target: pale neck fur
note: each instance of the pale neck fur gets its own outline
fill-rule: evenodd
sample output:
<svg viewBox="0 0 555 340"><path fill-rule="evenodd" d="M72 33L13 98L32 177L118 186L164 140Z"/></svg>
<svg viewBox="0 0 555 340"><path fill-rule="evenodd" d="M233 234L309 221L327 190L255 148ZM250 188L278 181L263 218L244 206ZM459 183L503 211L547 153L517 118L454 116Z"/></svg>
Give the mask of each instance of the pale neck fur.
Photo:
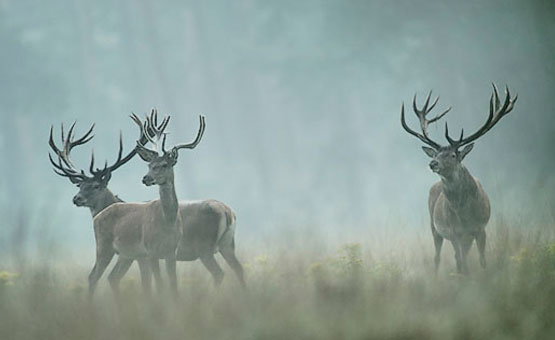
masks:
<svg viewBox="0 0 555 340"><path fill-rule="evenodd" d="M170 177L164 184L159 185L160 200L165 218L166 223L173 225L177 217L178 203L174 185L173 172Z"/></svg>

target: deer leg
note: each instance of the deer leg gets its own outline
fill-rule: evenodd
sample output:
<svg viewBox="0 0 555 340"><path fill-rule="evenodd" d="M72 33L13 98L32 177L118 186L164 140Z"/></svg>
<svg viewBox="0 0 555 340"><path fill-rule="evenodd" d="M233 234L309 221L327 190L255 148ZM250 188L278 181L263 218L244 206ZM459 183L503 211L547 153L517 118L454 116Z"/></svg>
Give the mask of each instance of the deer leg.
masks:
<svg viewBox="0 0 555 340"><path fill-rule="evenodd" d="M463 237L460 243L461 245L461 262L462 266L463 274L468 274L468 270L467 257L470 249L475 238L469 235L468 235L464 237Z"/></svg>
<svg viewBox="0 0 555 340"><path fill-rule="evenodd" d="M435 228L432 222L431 228L433 236L435 249L435 255L434 259L435 269L435 274L437 275L440 262L440 258L441 250L443 242L443 237L439 234Z"/></svg>
<svg viewBox="0 0 555 340"><path fill-rule="evenodd" d="M151 265L151 269L155 280L156 288L157 292L160 293L163 291L164 285L161 276L160 268L159 263L159 259L153 257L150 261Z"/></svg>
<svg viewBox="0 0 555 340"><path fill-rule="evenodd" d="M244 279L244 272L243 268L241 264L238 260L235 254L234 249L234 240L231 245L220 249L221 254L228 264L232 269L236 275L242 287L246 289L246 283Z"/></svg>
<svg viewBox="0 0 555 340"><path fill-rule="evenodd" d="M119 284L122 278L127 272L133 262L133 259L123 258L120 256L117 261L116 264L108 276L108 280L115 296L118 297L119 295Z"/></svg>
<svg viewBox="0 0 555 340"><path fill-rule="evenodd" d="M176 297L177 295L177 282L176 267L176 263L175 254L172 253L171 255L165 258L166 269L167 271L169 280L170 288L172 292Z"/></svg>
<svg viewBox="0 0 555 340"><path fill-rule="evenodd" d="M103 251L97 252L96 260L95 264L88 277L89 287L89 298L92 298L97 285L98 281L102 275L109 264L115 253L111 247Z"/></svg>
<svg viewBox="0 0 555 340"><path fill-rule="evenodd" d="M222 270L219 265L216 261L213 254L212 253L208 253L201 256L200 259L203 264L211 274L213 278L214 282L214 284L217 288L221 283L224 275Z"/></svg>
<svg viewBox="0 0 555 340"><path fill-rule="evenodd" d="M149 297L151 296L151 273L150 262L148 258L140 258L142 259L137 259L138 262L141 275L142 288L145 295Z"/></svg>
<svg viewBox="0 0 555 340"><path fill-rule="evenodd" d="M453 246L455 254L455 259L456 263L457 273L461 274L463 270L462 267L462 262L461 257L462 259L462 253L459 240L455 238L451 241L451 242Z"/></svg>
<svg viewBox="0 0 555 340"><path fill-rule="evenodd" d="M485 270L486 266L485 250L486 240L486 234L485 230L481 230L476 236L476 242L479 253L479 258L480 264Z"/></svg>

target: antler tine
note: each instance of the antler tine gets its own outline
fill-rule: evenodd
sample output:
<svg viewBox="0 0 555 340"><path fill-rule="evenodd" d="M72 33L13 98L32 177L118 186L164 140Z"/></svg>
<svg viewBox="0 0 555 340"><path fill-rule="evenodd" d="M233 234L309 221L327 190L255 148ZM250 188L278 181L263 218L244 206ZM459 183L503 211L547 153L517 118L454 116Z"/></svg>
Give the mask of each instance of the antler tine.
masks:
<svg viewBox="0 0 555 340"><path fill-rule="evenodd" d="M495 107L498 107L500 103L498 91L497 87L493 82L492 84L493 90L492 97L495 97Z"/></svg>
<svg viewBox="0 0 555 340"><path fill-rule="evenodd" d="M438 96L429 108L428 111L429 112L435 107L440 97ZM431 95L431 92L430 93Z"/></svg>
<svg viewBox="0 0 555 340"><path fill-rule="evenodd" d="M89 168L89 172L94 175L95 175L94 166L95 159L94 156L94 151L95 150L91 149L91 159Z"/></svg>
<svg viewBox="0 0 555 340"><path fill-rule="evenodd" d="M135 155L135 151L131 151L126 157L125 160L122 160L123 150L123 143L122 139L123 139L121 130L120 129L119 138L119 142L118 155L116 160L112 165L108 166L107 161L106 162L102 171L103 172L110 171L110 172L115 170L128 161Z"/></svg>
<svg viewBox="0 0 555 340"><path fill-rule="evenodd" d="M424 113L425 116L429 111L427 111L428 107L432 92L432 90L431 89L427 96L425 103L422 110Z"/></svg>
<svg viewBox="0 0 555 340"><path fill-rule="evenodd" d="M111 172L116 170L135 156L136 152L136 148L133 148L126 156L122 158L123 154L123 141L122 132L120 129L119 138L119 142L118 155L116 161L111 165L109 167L107 161L105 162L104 169L99 172L103 174L107 172ZM138 125L142 126L140 123Z"/></svg>
<svg viewBox="0 0 555 340"><path fill-rule="evenodd" d="M61 123L61 140L62 144L65 142L64 129L63 123Z"/></svg>
<svg viewBox="0 0 555 340"><path fill-rule="evenodd" d="M204 133L205 127L205 118L203 115L199 115L199 122L200 124L198 132L196 137L194 141L190 143L186 144L179 144L174 147L175 151L183 148L192 149L196 147L200 142Z"/></svg>
<svg viewBox="0 0 555 340"><path fill-rule="evenodd" d="M433 123L440 119L448 113L453 108L451 107L450 107L442 113L437 115L437 116L429 120L428 123ZM438 98L439 100L439 97Z"/></svg>
<svg viewBox="0 0 555 340"><path fill-rule="evenodd" d="M73 133L76 122L75 120L71 125L68 131L66 141L65 139L64 146L64 151L70 152L69 151L71 147L73 137Z"/></svg>
<svg viewBox="0 0 555 340"><path fill-rule="evenodd" d="M49 137L49 144L51 148L58 156L61 154L61 150L57 147L53 140L53 125L51 125ZM63 139L62 142L63 144Z"/></svg>
<svg viewBox="0 0 555 340"><path fill-rule="evenodd" d="M160 131L165 131L165 130L167 127L169 123L171 116L168 116L164 118L159 127L162 130Z"/></svg>
<svg viewBox="0 0 555 340"><path fill-rule="evenodd" d="M156 127L158 124L158 113L156 108L154 118L154 122L153 122Z"/></svg>
<svg viewBox="0 0 555 340"><path fill-rule="evenodd" d="M465 138L464 139L461 133L461 138L457 141L455 141L448 136L448 132L446 127L446 138L452 146L459 147L470 143L482 136L495 126L501 118L511 112L518 97L518 94L512 99L508 86L505 87L505 99L502 105L499 96L498 90L495 84L492 82L493 91L490 98L489 113L486 121L475 133Z"/></svg>
<svg viewBox="0 0 555 340"><path fill-rule="evenodd" d="M167 133L165 133L163 134L162 147L162 152L165 153L167 152L165 148Z"/></svg>

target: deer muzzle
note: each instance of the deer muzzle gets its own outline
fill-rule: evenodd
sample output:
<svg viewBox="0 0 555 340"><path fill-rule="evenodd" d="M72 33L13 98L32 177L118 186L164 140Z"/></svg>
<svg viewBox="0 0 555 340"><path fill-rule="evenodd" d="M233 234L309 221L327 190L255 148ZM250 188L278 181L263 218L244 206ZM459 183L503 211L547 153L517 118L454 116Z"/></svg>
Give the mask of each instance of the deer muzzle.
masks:
<svg viewBox="0 0 555 340"><path fill-rule="evenodd" d="M78 194L73 197L73 201L74 205L79 206L84 206L86 203L86 201L84 197Z"/></svg>
<svg viewBox="0 0 555 340"><path fill-rule="evenodd" d="M147 186L150 186L156 184L153 182L155 182L153 178L149 175L145 175L142 180L142 183Z"/></svg>
<svg viewBox="0 0 555 340"><path fill-rule="evenodd" d="M439 170L439 162L436 160L432 160L429 164L430 169L434 172L437 173Z"/></svg>

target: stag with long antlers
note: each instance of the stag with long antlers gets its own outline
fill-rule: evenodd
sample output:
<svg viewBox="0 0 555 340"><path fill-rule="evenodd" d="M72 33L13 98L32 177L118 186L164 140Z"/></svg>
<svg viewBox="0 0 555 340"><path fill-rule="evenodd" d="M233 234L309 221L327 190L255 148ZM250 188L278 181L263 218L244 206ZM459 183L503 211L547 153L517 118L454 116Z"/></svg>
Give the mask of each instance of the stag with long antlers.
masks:
<svg viewBox="0 0 555 340"><path fill-rule="evenodd" d="M151 126L151 122L142 123L138 117L133 114L132 118L141 129L141 135L145 135L154 146L158 146L158 142L162 139L161 149L162 155L156 150L147 149L140 142L137 147L140 157L149 164L149 172L143 178L143 183L148 186L158 185L160 190L160 201L167 224L175 219L180 225L181 237L177 246L176 261L194 261L199 259L211 274L217 287L222 281L224 274L214 257L215 253L219 252L234 272L242 286L245 288L244 271L242 266L235 254L235 239L236 217L232 209L222 202L215 200L206 200L177 202L174 184L174 172L173 168L177 162L178 150L195 148L200 141L204 132L205 126L204 117L200 116L200 127L196 139L191 143L178 145L166 151L165 145L167 136L164 131ZM162 286L158 257L151 257L151 268L158 288ZM174 285L175 270L173 264L166 261L170 283ZM122 264L119 276L123 276L129 267ZM152 131L153 139L143 131L147 128ZM176 212L176 204L178 204L178 216L173 216Z"/></svg>
<svg viewBox="0 0 555 340"><path fill-rule="evenodd" d="M180 216L177 212L177 200L173 183L173 177L164 178L160 184L160 199L143 203L116 203L111 205L94 217L93 221L96 235L109 239L114 250L119 254L118 262L110 275L110 282L114 291L118 291L119 282L134 260L138 260L141 273L143 288L146 293L150 294L151 264L161 258L165 259L171 286L173 292L177 294L177 283L175 265L175 253L181 232L181 225ZM165 136L163 132L167 125L167 119L160 128L156 126L157 118L148 117L143 124L135 115L131 116L141 129L141 136L152 143L156 142L148 135L151 130L156 137ZM179 148L184 147L193 148L199 142L204 130L204 120L201 118L201 127L194 145L184 145L175 147L172 151L176 153ZM146 150L153 151L145 148L140 138L135 149L142 157Z"/></svg>
<svg viewBox="0 0 555 340"><path fill-rule="evenodd" d="M485 134L498 123L500 119L512 111L518 96L512 98L507 86L505 99L502 104L496 87L493 83L493 92L490 99L489 115L484 125L471 135L465 138L462 130L459 139L450 138L447 122L445 126L445 136L449 145L443 146L431 139L428 134L427 128L430 123L434 123L449 112L450 108L441 114L428 120L427 116L437 103L439 97L430 105L431 91L422 108L418 109L416 103L416 94L413 99L413 109L420 122L421 134L409 128L405 121L404 104L401 109L401 124L408 133L416 137L430 147L422 146L423 150L432 160L429 164L431 170L439 175L441 180L433 185L430 190L428 206L431 218L431 227L435 248L435 267L436 273L439 266L441 249L444 239L450 240L454 248L457 271L464 274L468 273L467 256L474 240L476 240L481 267L486 268L485 248L486 242L486 234L485 229L490 217L490 203L488 197L479 181L471 175L468 169L462 164L462 160L473 149L473 142Z"/></svg>
<svg viewBox="0 0 555 340"><path fill-rule="evenodd" d="M89 168L90 175L86 174L84 170L77 170L70 158L70 153L74 147L85 144L93 138L94 125L80 138L74 140L74 122L69 129L66 138L62 124L61 130L62 148L57 147L53 138L53 126L50 131L49 145L58 158L56 163L49 152L49 159L54 168L55 173L68 179L79 188L79 192L73 197L73 201L76 206L88 207L93 218L100 212L112 204L123 201L111 192L107 187L113 172L133 158L137 154L136 147L123 157L123 146L121 134L120 135L118 158L111 166L106 165L101 169L95 169L94 160L94 154L91 155L91 162ZM92 296L99 278L103 273L116 252L111 245L114 235L113 230L100 234L95 233L97 248L96 262L89 276L89 295ZM120 269L119 262L108 276L113 287L117 286L115 280L115 275ZM163 129L168 124L169 118L164 118L160 124L156 124L157 129ZM149 120L157 122L157 112L152 110ZM145 144L149 139L144 135L140 135L139 144ZM140 268L148 267L148 263L140 263ZM148 133L154 134L149 128Z"/></svg>

